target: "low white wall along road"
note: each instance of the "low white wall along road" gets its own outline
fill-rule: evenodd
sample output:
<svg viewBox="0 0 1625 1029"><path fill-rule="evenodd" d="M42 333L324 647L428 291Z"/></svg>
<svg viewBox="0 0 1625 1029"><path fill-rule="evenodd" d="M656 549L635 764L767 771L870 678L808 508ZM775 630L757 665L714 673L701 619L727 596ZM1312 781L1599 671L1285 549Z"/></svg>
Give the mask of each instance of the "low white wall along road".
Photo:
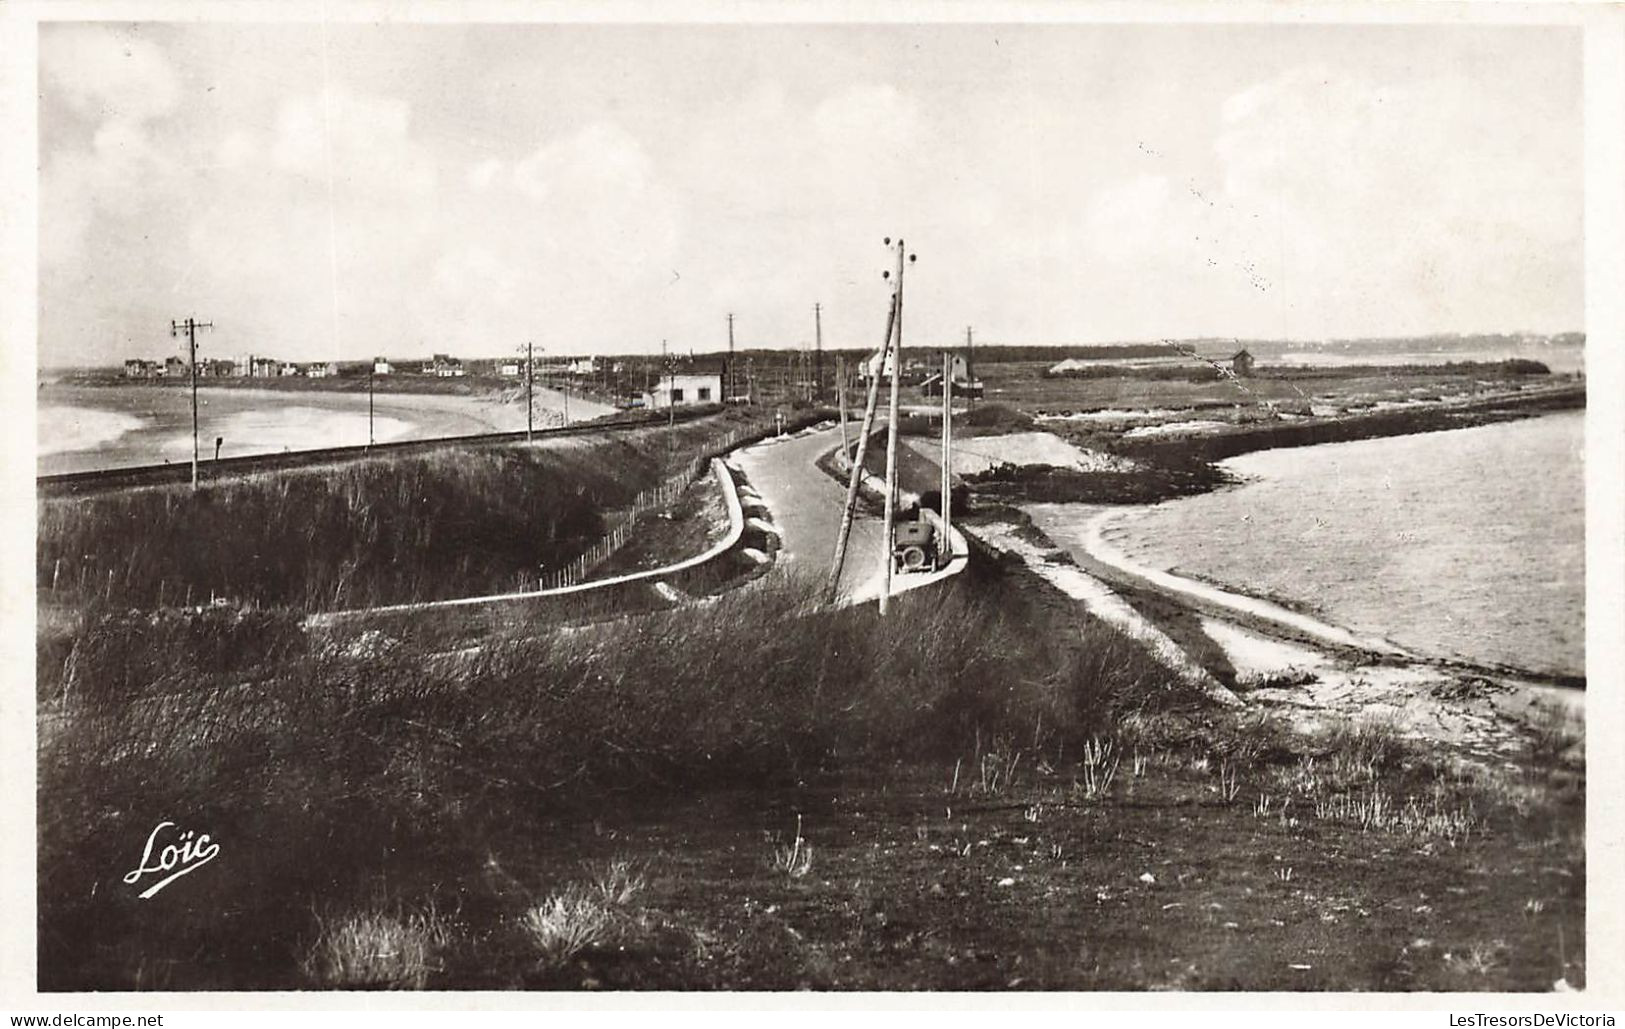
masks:
<svg viewBox="0 0 1625 1029"><path fill-rule="evenodd" d="M306 620L307 625L322 625L348 618L373 614L419 611L579 594L633 582L662 579L706 563L722 555L738 544L745 527L744 514L732 475L720 458L712 458L711 469L723 491L729 518L729 529L724 537L701 554L664 567L553 589L512 592L315 614Z"/></svg>

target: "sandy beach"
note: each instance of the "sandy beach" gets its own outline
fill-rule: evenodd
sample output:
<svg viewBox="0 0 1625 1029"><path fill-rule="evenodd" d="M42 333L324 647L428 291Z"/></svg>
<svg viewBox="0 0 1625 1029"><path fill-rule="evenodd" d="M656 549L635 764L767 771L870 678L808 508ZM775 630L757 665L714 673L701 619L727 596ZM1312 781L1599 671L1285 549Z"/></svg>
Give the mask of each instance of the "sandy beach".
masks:
<svg viewBox="0 0 1625 1029"><path fill-rule="evenodd" d="M370 405L366 393L319 390L280 390L199 386L199 450L202 461L220 457L225 458L369 443L374 442L451 437L525 429L527 412L523 396L379 392ZM190 461L192 451L190 393L187 389L149 386L80 386L52 384L39 390L37 409L40 444L36 471L45 474ZM537 428L562 424L565 399L559 392L537 389L533 403ZM608 406L573 396L568 399L571 421L590 419L611 411Z"/></svg>

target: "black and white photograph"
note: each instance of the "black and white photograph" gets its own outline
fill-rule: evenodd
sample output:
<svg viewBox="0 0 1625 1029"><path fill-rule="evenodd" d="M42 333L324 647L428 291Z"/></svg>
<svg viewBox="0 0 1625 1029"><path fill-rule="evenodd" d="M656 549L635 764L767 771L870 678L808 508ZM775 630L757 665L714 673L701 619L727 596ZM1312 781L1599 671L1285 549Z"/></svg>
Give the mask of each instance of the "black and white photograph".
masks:
<svg viewBox="0 0 1625 1029"><path fill-rule="evenodd" d="M1622 125L1588 119L1606 7L1441 5L1250 9L922 7L828 17L807 6L597 17L589 6L103 6L33 13L28 115L29 335L5 338L17 476L6 635L34 678L5 683L22 780L8 787L7 832L25 852L24 990L51 997L424 993L1165 993L1490 995L1560 1005L1621 980L1602 958L1596 871L1620 856L1588 815L1588 752L1617 770L1618 738L1588 727L1588 633L1620 639L1619 581L1616 423L1587 404L1619 409L1619 323L1596 320L1599 289L1595 154ZM1617 720L1618 661L1595 668Z"/></svg>

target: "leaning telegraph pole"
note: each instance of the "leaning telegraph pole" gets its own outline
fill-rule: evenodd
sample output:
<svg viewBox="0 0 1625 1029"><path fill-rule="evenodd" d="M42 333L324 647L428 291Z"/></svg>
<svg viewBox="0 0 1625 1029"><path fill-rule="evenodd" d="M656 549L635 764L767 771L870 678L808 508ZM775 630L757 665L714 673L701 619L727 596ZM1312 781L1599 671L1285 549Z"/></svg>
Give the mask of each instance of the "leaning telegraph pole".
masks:
<svg viewBox="0 0 1625 1029"><path fill-rule="evenodd" d="M844 359L837 355L837 383L839 418L842 441L842 453L849 456L850 447L848 436L845 371Z"/></svg>
<svg viewBox="0 0 1625 1029"><path fill-rule="evenodd" d="M194 491L198 489L199 483L198 463L199 459L198 409L197 392L197 374L196 359L197 355L196 332L199 328L209 329L213 327L211 323L197 322L194 317L189 317L182 321L171 320L171 337L177 337L184 330L188 337L192 424L192 443L191 486Z"/></svg>
<svg viewBox="0 0 1625 1029"><path fill-rule="evenodd" d="M889 419L887 444L886 487L883 509L882 557L884 564L883 586L879 601L879 613L885 615L889 606L893 569L892 553L897 489L896 457L898 434L899 389L903 362L901 351L903 340L903 300L905 243L900 237L897 241L897 271L895 301L893 360L890 384Z"/></svg>
<svg viewBox="0 0 1625 1029"><path fill-rule="evenodd" d="M728 334L728 353L725 390L726 394L724 399L725 403L731 402L736 393L734 367L735 360L734 315L731 311L727 314Z"/></svg>
<svg viewBox="0 0 1625 1029"><path fill-rule="evenodd" d="M825 590L826 602L833 603L838 597L840 576L842 572L860 485L863 478L868 443L877 407L880 379L891 347L896 318L898 298L894 290L891 299L883 343L874 360L869 378L864 414L861 423L852 464L840 530L837 535L835 550L830 573Z"/></svg>

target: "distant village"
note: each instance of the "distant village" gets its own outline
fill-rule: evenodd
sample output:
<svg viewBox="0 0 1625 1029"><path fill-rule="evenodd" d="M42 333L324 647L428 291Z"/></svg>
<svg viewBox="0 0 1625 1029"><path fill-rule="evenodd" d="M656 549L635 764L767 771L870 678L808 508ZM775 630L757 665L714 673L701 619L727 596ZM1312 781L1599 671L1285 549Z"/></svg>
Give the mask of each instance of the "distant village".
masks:
<svg viewBox="0 0 1625 1029"><path fill-rule="evenodd" d="M683 365L686 370L662 372L650 362L612 361L589 356L536 361L532 370L533 381L542 388L556 388L568 383L615 397L622 407L654 407L705 405L724 402L723 372L694 367L693 357L673 358L673 365ZM369 361L293 362L252 354L229 359L198 359L196 373L199 379L251 379L396 377L461 378L522 381L525 371L524 359L518 357L466 359L438 353L427 359L401 360L379 357ZM123 378L143 380L188 380L192 374L187 360L173 355L161 361L138 358L126 359L123 368ZM749 398L743 394L730 400L741 403Z"/></svg>
<svg viewBox="0 0 1625 1029"><path fill-rule="evenodd" d="M243 355L235 358L221 359L200 358L196 364L199 378L268 378L291 377L322 378L343 375L360 375L369 373L368 362L296 362L255 355ZM473 376L519 378L524 364L517 358L471 359L467 361L444 354L435 354L431 358L401 362L378 356L371 362L370 373L376 375L416 375L446 378ZM136 358L124 360L124 377L134 379L182 378L191 375L187 361L176 355L161 361ZM535 375L564 376L591 376L600 373L599 362L592 357L536 363ZM620 362L614 362L614 373L620 374Z"/></svg>

